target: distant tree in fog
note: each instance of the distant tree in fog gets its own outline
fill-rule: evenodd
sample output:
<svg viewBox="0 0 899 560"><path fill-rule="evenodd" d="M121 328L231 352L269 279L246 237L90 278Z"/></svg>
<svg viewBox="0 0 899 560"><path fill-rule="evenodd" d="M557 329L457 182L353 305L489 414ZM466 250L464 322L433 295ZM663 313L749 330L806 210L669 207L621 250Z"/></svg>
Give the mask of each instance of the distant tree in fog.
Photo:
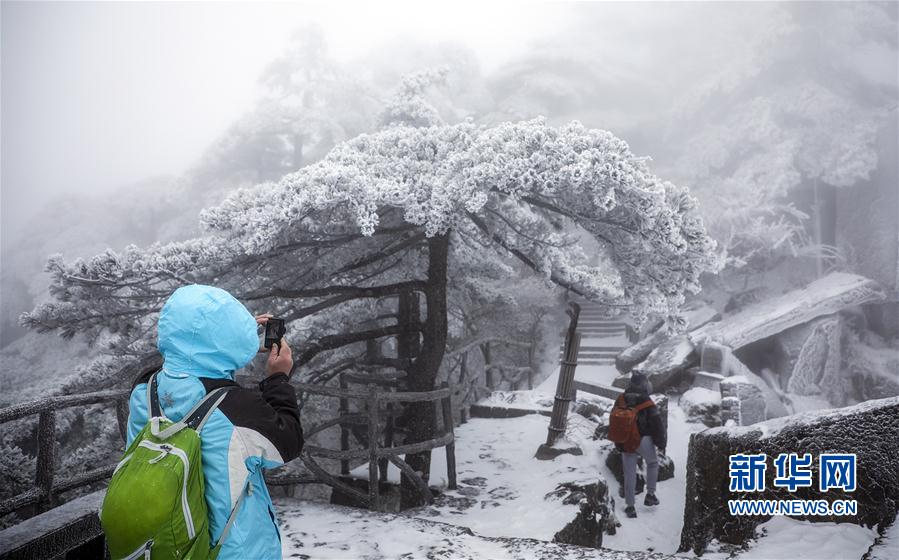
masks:
<svg viewBox="0 0 899 560"><path fill-rule="evenodd" d="M205 160L196 170L202 180L208 174L243 177L247 181L255 183L273 179L323 157L336 143L373 128L375 115L381 102L376 91L329 56L326 42L319 28L310 24L295 31L289 47L266 67L260 78L262 93L254 108L232 125L206 156Z"/></svg>
<svg viewBox="0 0 899 560"><path fill-rule="evenodd" d="M827 250L827 231L834 229L823 210L834 203L835 188L850 187L868 178L877 165L877 135L896 106L896 84L884 73L882 60L896 59L896 9L886 4L865 3L801 4L784 5L769 27L744 53L694 90L691 101L683 106L681 116L673 122L666 142L684 146L674 174L693 187L706 210L710 230L728 253L728 263L738 267L754 260L757 266L772 261L771 256L796 254L811 245L816 251Z"/></svg>

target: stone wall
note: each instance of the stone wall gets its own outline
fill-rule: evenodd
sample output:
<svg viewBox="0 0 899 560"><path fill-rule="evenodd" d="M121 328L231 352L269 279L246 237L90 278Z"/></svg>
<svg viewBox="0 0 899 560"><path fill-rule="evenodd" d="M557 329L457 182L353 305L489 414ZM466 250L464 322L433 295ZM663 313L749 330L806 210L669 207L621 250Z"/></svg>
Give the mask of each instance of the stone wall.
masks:
<svg viewBox="0 0 899 560"><path fill-rule="evenodd" d="M858 515L837 517L808 517L812 521L850 522L867 526L887 526L895 520L899 506L899 397L864 402L849 408L807 413L781 418L742 428L713 428L691 436L686 471L687 482L684 518L680 550L702 554L712 539L734 544L742 544L754 536L755 527L770 517L730 516L727 504L728 499L824 499L830 502L836 499L855 499L858 503ZM840 490L818 491L818 455L823 452L843 452L857 454L857 489L850 493ZM729 490L729 455L738 453L765 453L768 457L765 491L733 494ZM798 489L791 493L773 486L775 471L773 459L778 453L811 453L814 458L812 487Z"/></svg>

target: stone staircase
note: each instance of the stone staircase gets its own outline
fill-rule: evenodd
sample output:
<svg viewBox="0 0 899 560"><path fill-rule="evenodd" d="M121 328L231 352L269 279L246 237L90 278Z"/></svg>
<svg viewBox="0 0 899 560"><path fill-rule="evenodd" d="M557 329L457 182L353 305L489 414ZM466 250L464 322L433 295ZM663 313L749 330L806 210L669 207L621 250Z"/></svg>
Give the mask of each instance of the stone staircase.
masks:
<svg viewBox="0 0 899 560"><path fill-rule="evenodd" d="M601 307L594 302L579 301L581 308L577 330L581 337L581 343L578 355L578 365L591 365L614 366L616 355L630 345L627 336L627 325L619 318L610 319L603 317ZM560 357L564 349L564 340L560 349Z"/></svg>
<svg viewBox="0 0 899 560"><path fill-rule="evenodd" d="M627 324L620 318L606 318L600 305L589 301L577 300L581 307L577 331L582 336L578 356L578 365L581 375L576 371L573 385L575 389L613 399L620 394L621 390L608 384L589 380L583 374L584 368L597 366L614 370L616 355L629 346ZM560 352L560 358L564 350L564 340Z"/></svg>

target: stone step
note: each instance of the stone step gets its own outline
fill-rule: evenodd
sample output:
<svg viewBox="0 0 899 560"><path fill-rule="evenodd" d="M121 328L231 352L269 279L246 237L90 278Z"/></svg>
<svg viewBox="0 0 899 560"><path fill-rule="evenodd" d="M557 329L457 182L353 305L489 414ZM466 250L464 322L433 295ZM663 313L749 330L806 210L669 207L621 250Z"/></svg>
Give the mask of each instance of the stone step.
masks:
<svg viewBox="0 0 899 560"><path fill-rule="evenodd" d="M581 345L579 348L580 352L610 352L619 353L627 347L621 346L601 346ZM560 346L560 350L564 351L564 344Z"/></svg>
<svg viewBox="0 0 899 560"><path fill-rule="evenodd" d="M578 354L578 357L582 359L587 358L601 359L605 359L614 360L618 354L614 352L598 352L584 351L582 348ZM561 351L559 355L562 355Z"/></svg>
<svg viewBox="0 0 899 560"><path fill-rule="evenodd" d="M610 366L614 366L614 360L604 360L594 359L590 359L578 360L578 365L585 365Z"/></svg>

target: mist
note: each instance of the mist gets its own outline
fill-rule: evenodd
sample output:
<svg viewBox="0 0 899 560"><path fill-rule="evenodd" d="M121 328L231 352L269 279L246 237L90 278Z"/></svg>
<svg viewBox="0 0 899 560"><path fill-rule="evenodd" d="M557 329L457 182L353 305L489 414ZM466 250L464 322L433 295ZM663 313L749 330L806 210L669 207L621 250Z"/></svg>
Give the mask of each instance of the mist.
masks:
<svg viewBox="0 0 899 560"><path fill-rule="evenodd" d="M886 458L899 456L899 65L899 4L892 2L490 2L142 3L2 2L0 11L0 426L0 557L11 545L40 550L57 506L73 498L89 532L64 545L76 555L166 555L170 540L137 533L131 513L97 519L97 510L134 512L132 486L105 483L151 464L182 466L165 445L123 457L146 432L157 379L162 420L181 418L203 392L215 395L215 423L240 436L205 439L201 448L210 535L239 518L219 557L593 557L598 547L620 558L697 554L751 558L893 558L898 536L899 471ZM792 504L852 502L852 510L737 520L726 495L765 490L774 469Z"/></svg>
<svg viewBox="0 0 899 560"><path fill-rule="evenodd" d="M533 5L485 8L472 5L424 7L416 3L343 6L330 3L92 3L4 2L2 7L3 213L4 246L25 226L40 218L37 211L49 200L62 195L108 194L127 184L153 176L181 174L233 120L249 109L259 92L258 79L268 62L281 52L296 28L313 23L320 25L335 61L355 59L389 41L457 41L473 49L488 68L496 65L533 40L552 32L570 9Z"/></svg>

